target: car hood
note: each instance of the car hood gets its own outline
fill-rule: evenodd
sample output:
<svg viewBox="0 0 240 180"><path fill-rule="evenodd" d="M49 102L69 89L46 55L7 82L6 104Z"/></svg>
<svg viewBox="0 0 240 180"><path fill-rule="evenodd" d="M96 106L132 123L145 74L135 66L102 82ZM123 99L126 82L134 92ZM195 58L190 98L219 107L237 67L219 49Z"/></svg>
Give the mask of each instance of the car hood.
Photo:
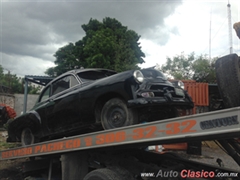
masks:
<svg viewBox="0 0 240 180"><path fill-rule="evenodd" d="M166 79L158 78L145 78L144 80L150 83L165 83L172 86L173 84L167 80Z"/></svg>
<svg viewBox="0 0 240 180"><path fill-rule="evenodd" d="M125 71L120 73L114 74L110 76L103 78L95 80L84 82L82 85L82 87L91 85L92 86L96 86L100 85L102 86L106 86L110 84L122 82L126 81L127 79L133 77L132 74L133 74L133 70L129 70L131 71Z"/></svg>

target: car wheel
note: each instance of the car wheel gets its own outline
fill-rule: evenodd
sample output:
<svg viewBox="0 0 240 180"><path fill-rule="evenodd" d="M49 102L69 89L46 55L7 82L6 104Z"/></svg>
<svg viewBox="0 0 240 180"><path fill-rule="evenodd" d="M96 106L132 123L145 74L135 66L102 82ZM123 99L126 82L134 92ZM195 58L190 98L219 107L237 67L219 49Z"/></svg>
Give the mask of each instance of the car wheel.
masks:
<svg viewBox="0 0 240 180"><path fill-rule="evenodd" d="M217 83L218 84L219 92L223 100L224 106L227 108L235 107L240 105L240 93L239 95L240 89L240 62L239 57L235 54L231 54L226 56L225 56L217 60L215 65L216 69Z"/></svg>
<svg viewBox="0 0 240 180"><path fill-rule="evenodd" d="M109 169L96 169L98 170L94 170L89 173L85 176L83 180L122 180L121 176L115 172Z"/></svg>
<svg viewBox="0 0 240 180"><path fill-rule="evenodd" d="M121 99L117 98L113 98L106 102L102 109L101 116L101 122L104 129L110 129L127 126L132 125L138 123L137 111L129 108L127 108L127 106Z"/></svg>
<svg viewBox="0 0 240 180"><path fill-rule="evenodd" d="M35 138L30 128L26 128L22 130L21 136L21 140L22 146L30 145L34 143L35 142Z"/></svg>

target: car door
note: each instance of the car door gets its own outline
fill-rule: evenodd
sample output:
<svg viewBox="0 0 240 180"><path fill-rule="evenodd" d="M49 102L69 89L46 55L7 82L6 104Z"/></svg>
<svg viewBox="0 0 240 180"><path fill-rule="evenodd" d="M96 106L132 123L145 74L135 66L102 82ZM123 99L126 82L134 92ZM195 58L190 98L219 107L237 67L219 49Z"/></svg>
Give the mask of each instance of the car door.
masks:
<svg viewBox="0 0 240 180"><path fill-rule="evenodd" d="M80 126L81 126L81 122L80 117L81 117L81 113L79 110L79 102L80 96L79 98L78 88L80 88L80 84L79 82L74 75L70 74L63 77L52 83L52 89L51 96L49 100L51 105L47 108L46 109L48 122L48 126L51 131L52 134L58 134L67 132Z"/></svg>

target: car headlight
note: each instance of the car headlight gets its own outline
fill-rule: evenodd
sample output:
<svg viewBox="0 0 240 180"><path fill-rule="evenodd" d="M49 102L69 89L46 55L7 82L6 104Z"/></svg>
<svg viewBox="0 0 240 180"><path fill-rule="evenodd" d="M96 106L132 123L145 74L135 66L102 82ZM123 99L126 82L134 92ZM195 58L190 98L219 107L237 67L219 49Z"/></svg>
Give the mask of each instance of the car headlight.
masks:
<svg viewBox="0 0 240 180"><path fill-rule="evenodd" d="M138 83L142 83L144 81L144 77L141 71L137 70L135 70L133 74L133 75L135 79Z"/></svg>
<svg viewBox="0 0 240 180"><path fill-rule="evenodd" d="M184 83L182 81L178 81L178 86L183 89L184 89Z"/></svg>

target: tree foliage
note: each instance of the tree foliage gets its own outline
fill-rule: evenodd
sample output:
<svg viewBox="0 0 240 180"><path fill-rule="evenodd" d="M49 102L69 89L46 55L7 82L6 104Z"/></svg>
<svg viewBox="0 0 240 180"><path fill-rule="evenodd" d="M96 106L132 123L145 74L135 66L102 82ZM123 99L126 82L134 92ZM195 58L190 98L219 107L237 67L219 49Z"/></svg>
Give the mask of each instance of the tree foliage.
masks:
<svg viewBox="0 0 240 180"><path fill-rule="evenodd" d="M217 57L210 60L204 56L200 56L193 62L192 67L192 69L194 73L192 79L197 81L198 82L215 83L216 83L215 63L218 58Z"/></svg>
<svg viewBox="0 0 240 180"><path fill-rule="evenodd" d="M205 56L201 55L197 56L193 53L187 56L182 53L181 55L177 55L172 58L168 57L167 58L167 62L160 67L159 69L169 76L171 78L182 80L195 80L198 82L216 83L215 66L215 62L217 58L210 60Z"/></svg>
<svg viewBox="0 0 240 180"><path fill-rule="evenodd" d="M57 50L57 51L54 55L56 59L55 61L56 67L49 68L45 73L51 76L55 75L59 75L69 70L77 67L92 68L105 68L114 70L118 72L131 69L135 69L139 68L137 64L140 64L144 62L143 58L145 55L141 50L139 41L140 37L136 32L132 30L128 30L128 28L115 19L107 17L103 19L103 22L99 22L99 21L95 19L91 19L87 24L81 25L86 34L83 38L75 43L76 44L71 43Z"/></svg>
<svg viewBox="0 0 240 180"><path fill-rule="evenodd" d="M2 66L0 64L0 88L1 86L0 92L2 92L7 91L4 93L24 93L24 79L20 77L19 77L15 74L11 74L9 70L7 73L4 73L4 70ZM28 89L29 94L37 94L39 92L40 88L40 86L36 86L29 84Z"/></svg>
<svg viewBox="0 0 240 180"><path fill-rule="evenodd" d="M171 59L170 57L167 57L167 63L161 66L161 70L168 75L173 77L175 79L191 79L192 75L191 71L190 71L192 63L193 63L194 59L194 53L191 54L187 56L187 57L183 54L175 56Z"/></svg>

